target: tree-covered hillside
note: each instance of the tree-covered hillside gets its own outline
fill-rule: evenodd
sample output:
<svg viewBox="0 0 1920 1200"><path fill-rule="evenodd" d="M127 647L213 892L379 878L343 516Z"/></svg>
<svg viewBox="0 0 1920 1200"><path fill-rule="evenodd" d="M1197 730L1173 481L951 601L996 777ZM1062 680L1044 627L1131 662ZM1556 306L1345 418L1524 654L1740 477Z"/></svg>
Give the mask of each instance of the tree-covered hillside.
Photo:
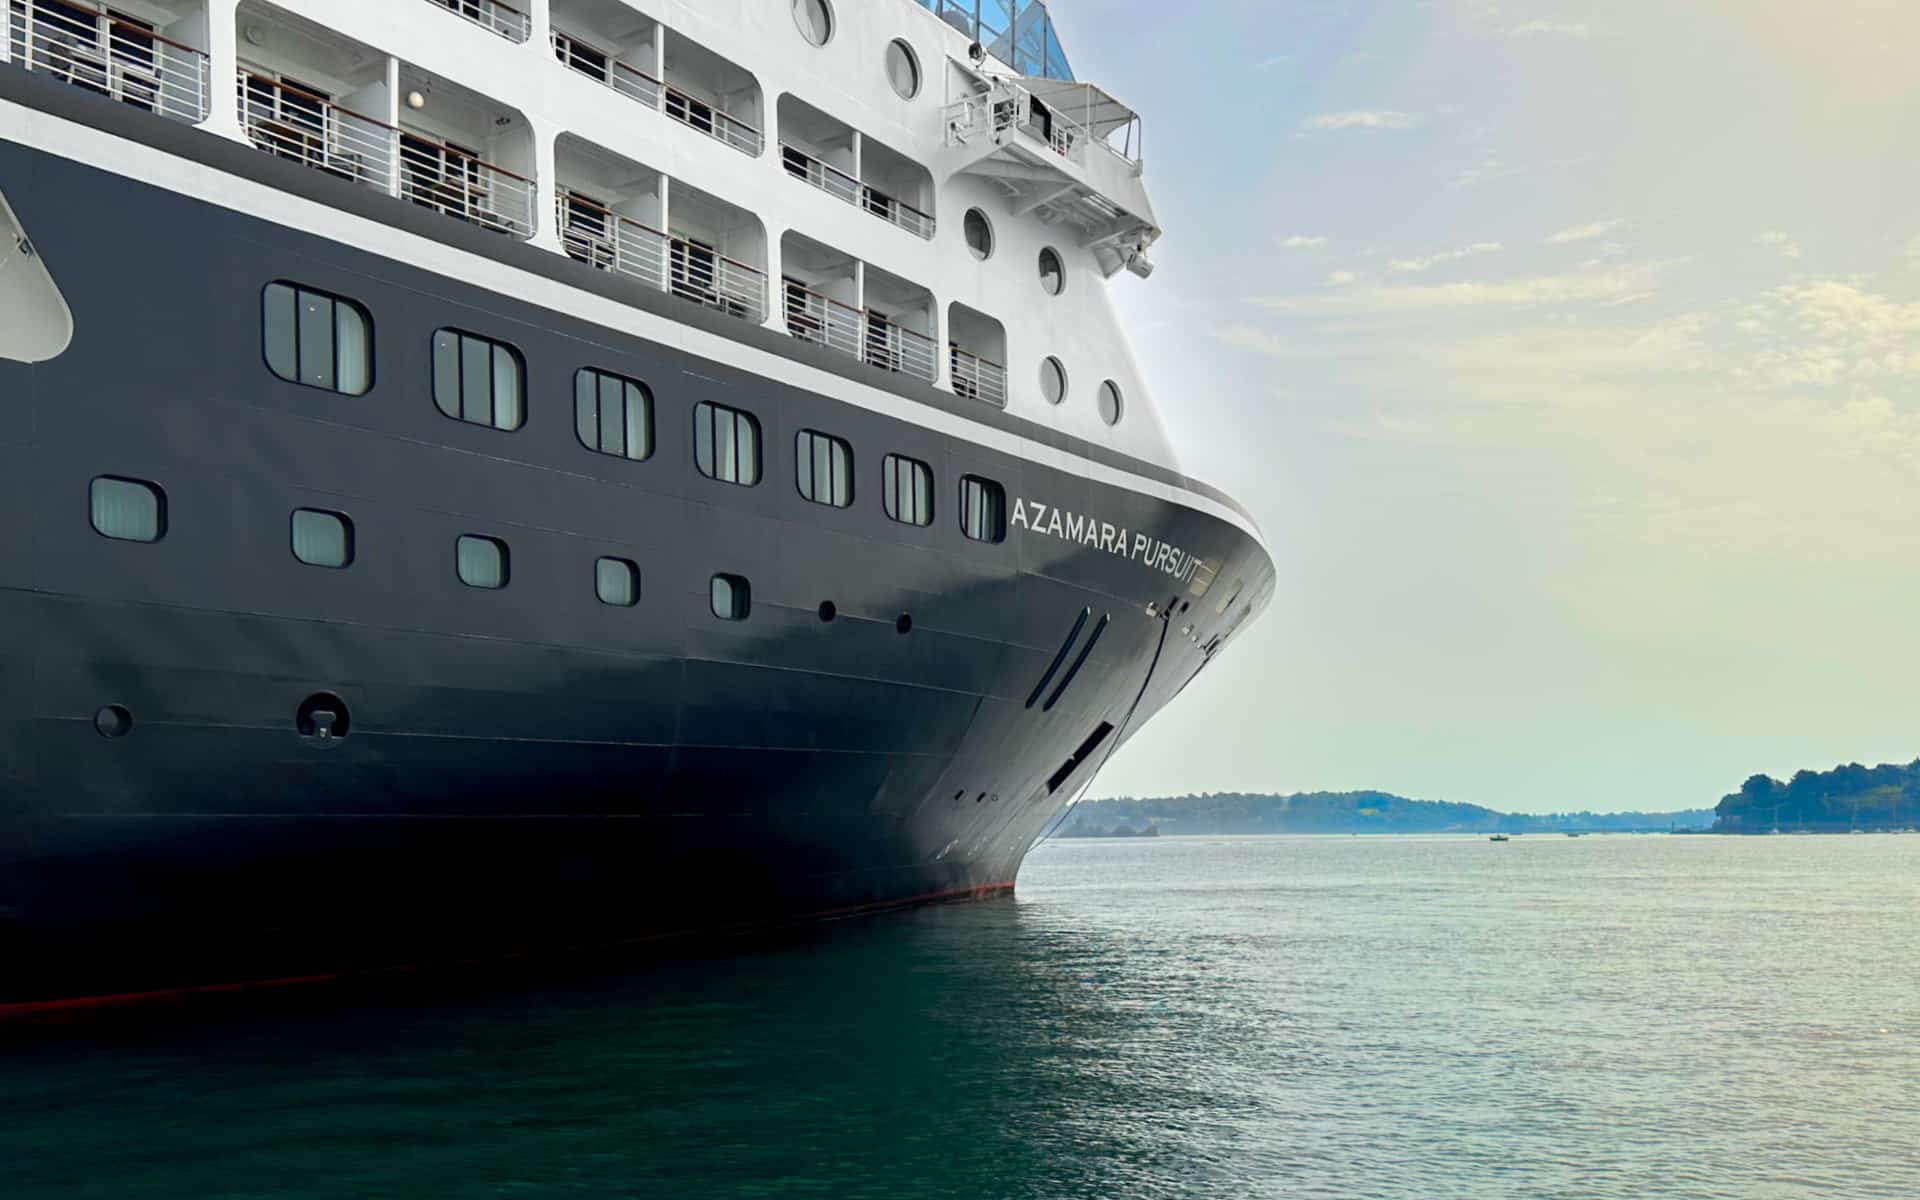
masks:
<svg viewBox="0 0 1920 1200"><path fill-rule="evenodd" d="M1413 800L1377 791L1345 793L1271 794L1219 793L1150 799L1120 798L1084 802L1077 806L1062 832L1070 837L1077 828L1086 830L1154 828L1163 835L1196 835L1299 833L1433 833L1605 831L1706 827L1714 815L1705 809L1674 813L1571 813L1546 815L1506 814L1469 804Z"/></svg>
<svg viewBox="0 0 1920 1200"><path fill-rule="evenodd" d="M1739 790L1718 802L1714 829L1719 832L1758 834L1775 830L1832 832L1853 830L1899 829L1920 826L1920 760L1904 765L1890 764L1869 768L1856 763L1839 766L1828 772L1799 771L1785 784L1762 774L1750 777Z"/></svg>

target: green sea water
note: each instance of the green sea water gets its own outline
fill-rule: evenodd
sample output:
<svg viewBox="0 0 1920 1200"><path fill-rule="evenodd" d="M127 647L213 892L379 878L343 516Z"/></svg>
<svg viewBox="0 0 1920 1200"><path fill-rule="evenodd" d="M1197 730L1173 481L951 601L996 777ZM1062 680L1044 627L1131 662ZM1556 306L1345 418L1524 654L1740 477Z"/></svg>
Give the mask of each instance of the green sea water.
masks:
<svg viewBox="0 0 1920 1200"><path fill-rule="evenodd" d="M854 1198L1451 1197L1607 1199L1920 1196L1920 836L1448 839L1256 838L1048 843L1028 861L1016 899L836 923L798 936L658 959L276 995L239 1005L0 1034L0 1197L843 1197Z"/></svg>

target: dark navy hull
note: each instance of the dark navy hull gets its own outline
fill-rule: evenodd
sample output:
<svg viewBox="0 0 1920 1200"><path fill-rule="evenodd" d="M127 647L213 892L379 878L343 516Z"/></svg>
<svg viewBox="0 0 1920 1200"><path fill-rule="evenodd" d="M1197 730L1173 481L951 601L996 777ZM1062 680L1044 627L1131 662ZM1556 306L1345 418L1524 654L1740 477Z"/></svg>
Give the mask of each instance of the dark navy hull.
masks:
<svg viewBox="0 0 1920 1200"><path fill-rule="evenodd" d="M1009 888L1024 854L1113 750L1197 673L1248 604L1215 610L1232 581L1259 595L1273 570L1255 539L1208 512L939 432L914 413L966 410L963 400L901 390L890 377L754 328L741 340L889 387L898 413L854 405L31 146L0 139L0 187L75 313L73 345L49 363L0 368L0 1004L424 961L732 927ZM280 278L354 298L374 316L375 387L351 398L281 382L261 361L260 290ZM155 134L202 140L267 183L387 219L603 295L625 298L606 275L190 130ZM444 418L430 399L429 339L443 325L509 338L527 359L528 422L511 434ZM1207 564L1196 576L1018 526L997 546L961 536L952 492L966 472L1002 481L1009 496L1139 529ZM655 454L639 463L586 452L573 435L572 374L586 365L643 379L655 393ZM759 487L728 487L694 470L691 409L703 399L751 410L763 425L766 466ZM154 545L109 541L89 527L88 481L101 474L152 480L166 489L168 532ZM806 502L792 483L798 430L827 430L855 448L856 504L843 511ZM927 529L889 522L878 503L881 456L897 451L933 465L940 503ZM349 512L358 544L350 570L303 566L288 552L288 515L299 506ZM1083 609L1111 622L1056 707L1027 703ZM511 544L511 585L480 592L455 578L453 545L466 532ZM605 554L640 564L641 600L628 609L597 602L592 563ZM719 571L752 581L751 618L727 624L709 611L708 580ZM295 714L320 693L339 697L351 718L345 738L303 734ZM97 125L157 119L84 95L56 101ZM132 715L126 737L102 737L95 714L113 704ZM1218 568L1217 590L1195 599L1194 579ZM685 305L689 323L728 322Z"/></svg>

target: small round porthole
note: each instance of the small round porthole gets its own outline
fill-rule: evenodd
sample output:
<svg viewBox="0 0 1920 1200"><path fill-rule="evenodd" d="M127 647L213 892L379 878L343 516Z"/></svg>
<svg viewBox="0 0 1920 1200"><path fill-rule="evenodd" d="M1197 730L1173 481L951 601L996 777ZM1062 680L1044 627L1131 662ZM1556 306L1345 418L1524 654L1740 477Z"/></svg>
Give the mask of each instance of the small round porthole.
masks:
<svg viewBox="0 0 1920 1200"><path fill-rule="evenodd" d="M132 730L133 720L129 710L117 704L102 707L95 714L94 723L96 730L102 737L112 740L121 738Z"/></svg>
<svg viewBox="0 0 1920 1200"><path fill-rule="evenodd" d="M1109 426L1117 426L1123 415L1123 398L1118 386L1111 380L1107 380L1102 385L1099 396L1098 409L1102 421Z"/></svg>
<svg viewBox="0 0 1920 1200"><path fill-rule="evenodd" d="M1065 285L1064 265L1059 255L1052 247L1045 247L1038 254L1038 270L1043 289L1049 296L1058 296L1064 291Z"/></svg>
<svg viewBox="0 0 1920 1200"><path fill-rule="evenodd" d="M833 14L828 0L793 0L793 13L796 24L805 38L814 46L824 46L831 38L833 31Z"/></svg>
<svg viewBox="0 0 1920 1200"><path fill-rule="evenodd" d="M963 228L967 246L974 257L983 261L991 257L994 249L994 235L991 225L983 211L977 208L968 210L964 217Z"/></svg>
<svg viewBox="0 0 1920 1200"><path fill-rule="evenodd" d="M896 39L889 43L885 53L885 69L888 82L896 93L903 99L913 99L920 92L922 84L921 71L917 57L912 49L904 40Z"/></svg>
<svg viewBox="0 0 1920 1200"><path fill-rule="evenodd" d="M1048 403L1056 406L1064 402L1067 394L1068 382L1064 366L1057 358L1049 356L1041 361L1040 378L1043 394Z"/></svg>

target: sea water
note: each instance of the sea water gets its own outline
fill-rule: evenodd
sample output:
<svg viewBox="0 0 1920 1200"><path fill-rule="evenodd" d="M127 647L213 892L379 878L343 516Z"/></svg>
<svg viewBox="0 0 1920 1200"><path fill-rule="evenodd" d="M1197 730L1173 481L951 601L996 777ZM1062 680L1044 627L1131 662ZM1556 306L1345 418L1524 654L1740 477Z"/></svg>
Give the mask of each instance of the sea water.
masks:
<svg viewBox="0 0 1920 1200"><path fill-rule="evenodd" d="M1503 845L1476 839L1275 838L1052 841L1031 856L1015 899L837 923L791 937L631 962L275 995L235 1005L0 1034L0 1196L13 1198L478 1196L960 1198L1326 1197L1649 1198L1920 1197L1920 837L1527 837Z"/></svg>

